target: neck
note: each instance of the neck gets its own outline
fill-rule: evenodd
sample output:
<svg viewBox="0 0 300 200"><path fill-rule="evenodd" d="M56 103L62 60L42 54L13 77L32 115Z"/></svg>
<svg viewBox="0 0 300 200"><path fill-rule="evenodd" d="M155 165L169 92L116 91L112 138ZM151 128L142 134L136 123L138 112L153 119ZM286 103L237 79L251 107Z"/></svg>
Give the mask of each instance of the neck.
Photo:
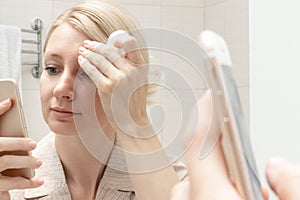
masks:
<svg viewBox="0 0 300 200"><path fill-rule="evenodd" d="M82 143L77 135L72 136L56 135L55 142L56 149L59 156L61 160L64 170L67 184L68 184L71 194L71 196L81 196L75 193L81 191L90 196L93 197L96 193L98 186L98 180L101 178L105 168L106 163L102 163L99 161L88 152ZM112 149L108 149L110 150L106 150L107 158L108 159L110 155Z"/></svg>

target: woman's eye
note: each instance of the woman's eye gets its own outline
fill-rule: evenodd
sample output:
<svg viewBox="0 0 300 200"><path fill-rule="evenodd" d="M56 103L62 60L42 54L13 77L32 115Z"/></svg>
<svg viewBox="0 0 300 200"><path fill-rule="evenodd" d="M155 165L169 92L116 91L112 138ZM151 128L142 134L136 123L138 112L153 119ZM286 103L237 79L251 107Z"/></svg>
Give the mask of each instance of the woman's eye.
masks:
<svg viewBox="0 0 300 200"><path fill-rule="evenodd" d="M45 69L48 73L50 75L55 75L61 72L60 71L60 70L55 67L46 67Z"/></svg>

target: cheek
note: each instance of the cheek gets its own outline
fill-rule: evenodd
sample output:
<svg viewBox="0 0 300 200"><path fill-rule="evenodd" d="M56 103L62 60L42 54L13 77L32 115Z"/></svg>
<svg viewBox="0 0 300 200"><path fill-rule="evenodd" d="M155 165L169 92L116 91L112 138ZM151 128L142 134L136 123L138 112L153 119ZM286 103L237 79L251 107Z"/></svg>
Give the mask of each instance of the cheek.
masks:
<svg viewBox="0 0 300 200"><path fill-rule="evenodd" d="M41 76L40 81L40 98L43 111L44 113L44 111L49 103L49 102L51 98L53 93L53 89L54 85L51 81L47 80L44 76Z"/></svg>
<svg viewBox="0 0 300 200"><path fill-rule="evenodd" d="M77 79L75 82L74 89L73 93L74 97L72 104L73 108L75 111L79 111L86 114L90 115L92 111L94 114L95 112L95 107L93 106L97 100L95 98L95 93L96 89L95 85L91 82L82 80L81 79Z"/></svg>

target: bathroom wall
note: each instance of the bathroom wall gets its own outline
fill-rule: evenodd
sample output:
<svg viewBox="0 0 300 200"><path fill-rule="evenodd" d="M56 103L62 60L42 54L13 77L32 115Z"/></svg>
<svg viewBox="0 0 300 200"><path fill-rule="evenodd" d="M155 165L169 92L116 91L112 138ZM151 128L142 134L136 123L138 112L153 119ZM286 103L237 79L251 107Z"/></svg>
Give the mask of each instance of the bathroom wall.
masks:
<svg viewBox="0 0 300 200"><path fill-rule="evenodd" d="M248 0L142 0L117 0L135 15L138 19L143 27L160 27L175 31L188 37L193 42L197 42L197 38L200 32L204 29L209 29L215 31L223 36L228 43L231 52L234 65L234 70L247 120L249 115L249 81L248 48ZM31 20L35 18L41 18L44 23L44 37L49 25L61 11L82 1L56 0L0 0L0 24L15 25L24 28L29 28ZM39 80L32 77L30 72L31 66L23 66L23 91L24 107L30 136L37 140L47 133L48 129L41 117L39 95ZM155 116L159 116L162 112L167 112L167 123L163 118L154 119L156 126L164 125L164 131L159 135L165 145L172 141L182 119L180 115L180 107L186 105L179 105L173 94L188 94L189 89L177 85L171 93L166 90L162 90L154 97L155 101L164 105L155 109L150 110ZM192 67L188 65L178 57L164 52L160 52L150 51L151 59L155 62L162 63L163 65L170 66L183 76L187 77L192 89L198 97L202 95L205 90L201 77L195 75ZM23 54L23 60L34 59ZM29 35L24 35L24 37L32 37ZM188 95L184 96L188 99Z"/></svg>
<svg viewBox="0 0 300 200"><path fill-rule="evenodd" d="M258 161L261 167L260 171L263 175L266 162L272 157L281 156L298 163L300 162L299 134L300 130L299 122L300 116L300 94L299 89L300 81L299 76L300 72L299 47L300 41L299 37L300 33L299 22L300 14L299 12L300 2L296 0L290 0L282 2L268 0L264 1L256 0L250 0L250 64L251 68L250 73L251 95L251 126L254 145Z"/></svg>
<svg viewBox="0 0 300 200"><path fill-rule="evenodd" d="M236 79L244 110L248 123L249 121L249 21L249 11L248 0L206 0L205 5L204 24L204 28L207 29L212 30L219 34L224 38L228 45L231 55L233 63L234 74Z"/></svg>

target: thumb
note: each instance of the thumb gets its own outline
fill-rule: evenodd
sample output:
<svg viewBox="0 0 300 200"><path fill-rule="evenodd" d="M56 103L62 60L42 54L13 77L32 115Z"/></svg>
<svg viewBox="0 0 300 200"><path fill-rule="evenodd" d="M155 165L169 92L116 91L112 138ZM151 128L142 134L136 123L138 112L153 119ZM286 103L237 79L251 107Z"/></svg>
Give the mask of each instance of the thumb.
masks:
<svg viewBox="0 0 300 200"><path fill-rule="evenodd" d="M280 199L285 200L290 200L299 199L300 197L300 189L299 191L300 183L300 165L295 165L284 159L280 158L272 158L268 163L266 169L266 175L271 188L278 195Z"/></svg>
<svg viewBox="0 0 300 200"><path fill-rule="evenodd" d="M119 49L123 49L125 52L125 57L131 62L137 65L144 64L145 64L145 60L142 53L143 49L144 48L140 47L138 40L134 37L129 35L122 36L124 37L117 38L115 42L114 41L114 46Z"/></svg>
<svg viewBox="0 0 300 200"><path fill-rule="evenodd" d="M1 102L0 103L0 115L4 114L5 112L9 110L12 105L12 103L10 99L7 99Z"/></svg>

